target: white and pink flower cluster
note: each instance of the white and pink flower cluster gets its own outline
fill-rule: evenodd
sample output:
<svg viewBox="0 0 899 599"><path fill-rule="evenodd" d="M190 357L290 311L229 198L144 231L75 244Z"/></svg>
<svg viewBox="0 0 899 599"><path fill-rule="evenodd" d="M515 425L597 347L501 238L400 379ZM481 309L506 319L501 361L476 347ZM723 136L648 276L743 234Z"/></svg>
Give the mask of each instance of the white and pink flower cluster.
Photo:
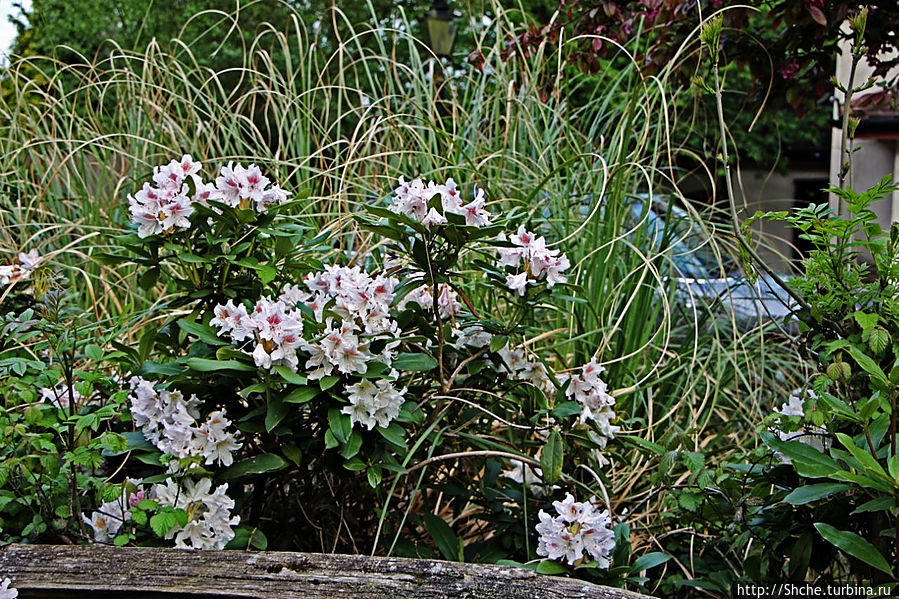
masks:
<svg viewBox="0 0 899 599"><path fill-rule="evenodd" d="M613 438L615 434L620 431L620 427L612 425L611 422L616 416L614 411L615 399L608 391L607 384L598 376L605 370L593 359L582 367L581 374L572 376L570 383L566 391L566 395L575 399L580 405L581 410L580 419L582 424L591 419L598 424L600 434L607 438Z"/></svg>
<svg viewBox="0 0 899 599"><path fill-rule="evenodd" d="M426 185L419 177L408 183L400 176L398 187L394 191L394 202L390 207L391 211L408 216L429 228L433 225L443 225L449 223L445 214L456 214L464 217L466 225L480 228L489 224L492 214L484 208L486 203L484 190L479 188L471 202L464 203L459 189L453 178L448 178L442 186L431 181ZM440 196L439 208L429 205L432 198Z"/></svg>
<svg viewBox="0 0 899 599"><path fill-rule="evenodd" d="M210 413L202 424L198 423L200 415L198 409L200 402L194 395L188 400L178 391L156 390L151 382L135 376L131 381L132 391L130 399L132 416L136 426L140 428L146 438L161 451L177 458L201 457L207 465L217 463L229 467L233 462L232 452L243 446L235 440L235 434L227 430L231 423L225 416L225 410ZM172 461L170 467L177 470L176 462Z"/></svg>
<svg viewBox="0 0 899 599"><path fill-rule="evenodd" d="M247 167L230 163L220 169L220 176L216 178L214 183L205 183L199 175L202 164L194 161L190 155L185 155L179 160L172 160L168 165L153 167L152 183L145 182L141 190L128 197L132 223L137 225L139 238L173 231L177 228L188 229L191 225L189 218L195 211L194 203L207 205L210 200L221 202L233 207L248 208L252 206L260 212L272 205L286 202L289 194L276 185L269 187L270 181L255 164ZM188 178L193 182L193 196L188 183Z"/></svg>
<svg viewBox="0 0 899 599"><path fill-rule="evenodd" d="M508 372L516 379L528 382L539 389L548 397L554 397L557 390L549 373L543 363L533 361L528 359L523 349L510 349L508 344L498 352Z"/></svg>
<svg viewBox="0 0 899 599"><path fill-rule="evenodd" d="M298 348L310 355L305 364L310 379L316 380L332 374L335 370L343 374L367 373L367 363L374 360L390 365L399 344L400 328L388 315L398 280L392 277L378 276L372 277L357 266L348 267L326 265L322 271L307 276L303 281L308 291L288 284L277 300L262 297L249 314L242 304L229 303L215 307L215 316L209 323L219 328L218 335L229 334L236 343L252 338L256 343L252 353L257 367L270 368L275 365L285 365L296 371L299 363ZM317 323L324 324L324 332L315 342L303 339L302 305L309 309ZM390 339L378 354L370 352L370 341L376 337L386 337Z"/></svg>
<svg viewBox="0 0 899 599"><path fill-rule="evenodd" d="M40 389L41 400L51 404L60 409L68 410L72 401L74 404L74 411L77 412L81 407L95 403L97 399L96 395L86 399L74 386L70 388L65 387L64 381L60 381L61 387L46 387Z"/></svg>
<svg viewBox="0 0 899 599"><path fill-rule="evenodd" d="M176 524L166 533L165 538L170 539L174 537L176 548L211 550L222 550L235 535L232 528L240 523L240 516L230 516L236 502L226 495L228 484L223 484L212 490L212 481L208 477L195 482L189 479L183 480L181 485L170 479L164 484L155 484L152 489L153 498L161 505L184 510L188 516L188 522L183 526Z"/></svg>
<svg viewBox="0 0 899 599"><path fill-rule="evenodd" d="M439 292L437 298L437 308L442 318L452 319L461 312L462 306L457 294L448 283L441 283L437 285ZM432 310L434 305L434 298L431 286L426 285L422 285L407 294L399 303L397 307L401 311L405 309L411 303L416 303L424 310Z"/></svg>
<svg viewBox="0 0 899 599"><path fill-rule="evenodd" d="M585 560L584 551L603 568L609 568L611 555L615 545L614 532L610 529L611 519L607 510L597 511L595 497L587 502L576 502L570 493L566 493L565 500L552 502L558 515L552 516L543 510L538 512L539 522L535 529L540 535L537 554L553 560L564 559L573 566Z"/></svg>
<svg viewBox="0 0 899 599"><path fill-rule="evenodd" d="M92 528L94 542L109 543L114 539L124 522L130 518L131 514L128 508L134 508L146 497L146 493L139 485L140 480L128 478L126 483L137 487L136 492L130 493L124 487L121 497L104 503L88 517L82 513L82 520Z"/></svg>
<svg viewBox="0 0 899 599"><path fill-rule="evenodd" d="M6 265L0 265L0 285L7 285L24 278L39 265L43 258L38 254L37 250L33 249L27 253L19 253L17 257L17 263Z"/></svg>
<svg viewBox="0 0 899 599"><path fill-rule="evenodd" d="M382 379L375 382L365 379L357 383L346 387L351 405L343 408L342 413L350 415L351 425L355 426L357 422L371 430L376 426L387 428L392 420L398 416L404 401L405 388L397 390L390 381Z"/></svg>
<svg viewBox="0 0 899 599"><path fill-rule="evenodd" d="M296 372L299 360L296 351L304 341L302 337L303 329L302 313L291 300L289 294L285 293L276 300L264 297L257 301L252 311L248 313L244 305L230 300L224 305L217 305L214 310L215 317L209 323L219 328L218 335L228 334L236 343L252 338L256 344L251 354L257 367L268 369L278 365L287 366Z"/></svg>
<svg viewBox="0 0 899 599"><path fill-rule="evenodd" d="M525 295L528 284L535 285L541 280L545 280L547 287L552 288L555 284L566 282L566 277L561 274L570 267L570 262L567 257L558 250L547 248L545 239L527 231L522 224L516 233L507 238L505 234L500 234L498 240L504 242L508 240L514 245L510 248L497 248L501 259L496 263L500 268L509 266L516 270L523 266L521 272L506 275L506 285L521 296Z"/></svg>

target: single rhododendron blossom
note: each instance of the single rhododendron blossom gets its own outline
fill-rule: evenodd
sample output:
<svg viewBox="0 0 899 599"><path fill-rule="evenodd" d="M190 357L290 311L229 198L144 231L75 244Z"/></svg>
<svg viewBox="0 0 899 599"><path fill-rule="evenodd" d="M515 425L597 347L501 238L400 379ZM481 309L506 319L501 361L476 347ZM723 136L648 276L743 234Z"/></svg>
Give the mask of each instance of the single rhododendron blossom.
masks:
<svg viewBox="0 0 899 599"><path fill-rule="evenodd" d="M351 405L343 408L342 413L349 415L353 427L357 422L371 430L376 426L383 428L388 427L391 421L398 416L401 407L404 401L403 396L407 389L397 390L388 380L379 380L375 382L365 379L356 384L347 387L349 401Z"/></svg>
<svg viewBox="0 0 899 599"><path fill-rule="evenodd" d="M137 488L136 493L130 493L123 487L121 497L104 503L88 517L86 514L82 514L82 519L92 530L94 543L111 543L126 520L130 519L131 515L127 508L135 508L141 499L145 499L145 492L140 488L138 479L127 478L127 483Z"/></svg>
<svg viewBox="0 0 899 599"><path fill-rule="evenodd" d="M539 389L548 397L554 396L557 390L548 370L542 363L532 361L527 358L523 349L512 349L507 345L498 352L507 371L516 379L528 382Z"/></svg>
<svg viewBox="0 0 899 599"><path fill-rule="evenodd" d="M608 511L598 511L595 506L595 497L588 502L576 502L571 494L567 493L564 501L552 502L557 514L553 516L541 509L538 514L540 521L535 528L540 535L537 554L553 560L563 559L573 566L586 560L584 553L597 562L600 568L609 568L611 555L615 547L614 532L610 529L611 519Z"/></svg>
<svg viewBox="0 0 899 599"><path fill-rule="evenodd" d="M89 518L86 514L82 514L83 521L90 526L93 532L93 541L99 543L110 543L114 539L125 520L131 517L129 512L123 512L121 501L104 502L98 510L94 511Z"/></svg>

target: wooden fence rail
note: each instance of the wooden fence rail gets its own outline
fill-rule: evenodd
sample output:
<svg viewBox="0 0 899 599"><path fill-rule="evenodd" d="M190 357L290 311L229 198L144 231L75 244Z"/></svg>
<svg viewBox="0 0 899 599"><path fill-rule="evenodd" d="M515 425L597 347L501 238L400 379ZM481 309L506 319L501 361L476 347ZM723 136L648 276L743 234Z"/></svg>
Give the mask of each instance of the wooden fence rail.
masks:
<svg viewBox="0 0 899 599"><path fill-rule="evenodd" d="M648 599L642 595L570 579L538 575L531 570L519 567L467 564L432 560L296 553L231 551L217 552L153 548L121 548L92 546L9 545L0 549L0 579L10 577L21 598L74 599L113 597L124 599L169 599L274 598L332 599L425 599L448 598L493 599Z"/></svg>

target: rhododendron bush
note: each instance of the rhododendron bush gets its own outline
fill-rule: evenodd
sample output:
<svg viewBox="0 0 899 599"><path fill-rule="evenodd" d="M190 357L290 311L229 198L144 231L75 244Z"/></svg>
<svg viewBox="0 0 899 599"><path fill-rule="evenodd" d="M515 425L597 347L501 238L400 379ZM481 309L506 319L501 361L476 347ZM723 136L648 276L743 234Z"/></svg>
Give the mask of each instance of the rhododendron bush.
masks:
<svg viewBox="0 0 899 599"><path fill-rule="evenodd" d="M126 200L132 232L117 237L119 249L97 254L104 264L137 264L139 283L150 293L169 292L154 321L134 335L137 344L110 338L111 355L96 355L117 366L105 383L118 400L103 422L114 441L105 452L119 462L114 474L99 462L97 475L111 474L80 510L81 538L97 543L173 544L181 548L270 547L313 549L323 526L349 527L350 551L395 550L410 555L432 555L427 536L447 559L527 560L529 544L558 567L609 569L618 537L627 532L612 516L600 473L609 464L608 445L621 428L598 354L586 364L569 364L566 356L543 352L533 338L552 292L578 293L564 247L531 226L522 212L503 212L475 182L407 180L401 177L387 200L373 202L353 213L347 227L372 233L372 243L346 246L312 230L294 210L305 193L283 191L260 166L229 163L213 172L187 155L157 168ZM43 390L44 407L66 413L68 397L86 410L91 393L74 380ZM457 532L433 511L452 496L455 514L467 510ZM554 518L542 509L561 496ZM23 277L36 260L28 259L19 267Z"/></svg>

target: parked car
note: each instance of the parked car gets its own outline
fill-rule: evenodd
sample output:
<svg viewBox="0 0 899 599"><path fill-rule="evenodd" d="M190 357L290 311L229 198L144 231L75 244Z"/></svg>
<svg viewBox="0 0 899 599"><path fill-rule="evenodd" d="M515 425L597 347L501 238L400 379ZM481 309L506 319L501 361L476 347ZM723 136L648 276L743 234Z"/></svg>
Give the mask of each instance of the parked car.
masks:
<svg viewBox="0 0 899 599"><path fill-rule="evenodd" d="M697 223L696 217L670 202L668 196L654 195L647 211L645 206L648 196L634 196L630 211L635 225L641 223L641 229L653 237L655 246L660 248L665 239L673 241L668 248L671 270L664 275L676 278L676 297L686 309L710 309L718 321L732 319L740 329L746 330L763 325L784 325L785 318L797 309L795 300L769 275L760 275L753 281L746 277L735 263L721 260L712 249L713 245L706 230Z"/></svg>

